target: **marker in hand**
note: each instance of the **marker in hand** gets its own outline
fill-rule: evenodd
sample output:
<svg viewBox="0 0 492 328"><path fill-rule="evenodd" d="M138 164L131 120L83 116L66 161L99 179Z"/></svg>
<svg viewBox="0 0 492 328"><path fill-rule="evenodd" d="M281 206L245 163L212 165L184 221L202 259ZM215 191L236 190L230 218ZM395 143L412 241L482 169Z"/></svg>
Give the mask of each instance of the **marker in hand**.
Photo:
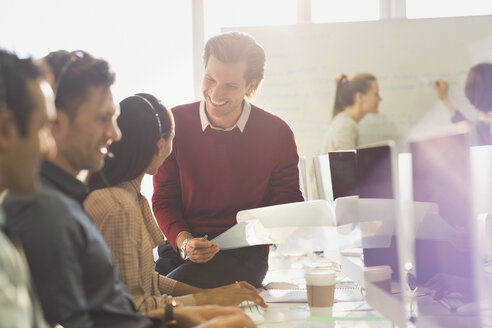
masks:
<svg viewBox="0 0 492 328"><path fill-rule="evenodd" d="M186 255L184 260L188 260L195 250L197 248L194 248ZM202 241L206 241L208 237L208 235L206 235L200 240Z"/></svg>

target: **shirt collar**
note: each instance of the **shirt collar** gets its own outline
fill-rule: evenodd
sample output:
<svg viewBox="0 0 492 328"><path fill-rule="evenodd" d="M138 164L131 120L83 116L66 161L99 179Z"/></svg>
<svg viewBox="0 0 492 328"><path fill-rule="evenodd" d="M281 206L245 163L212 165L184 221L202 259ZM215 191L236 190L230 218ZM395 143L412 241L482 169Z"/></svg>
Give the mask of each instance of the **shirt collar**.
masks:
<svg viewBox="0 0 492 328"><path fill-rule="evenodd" d="M59 190L68 196L77 200L82 203L85 199L89 193L89 189L87 185L79 180L72 176L67 172L50 162L48 161L43 161L41 165L41 175L56 186Z"/></svg>
<svg viewBox="0 0 492 328"><path fill-rule="evenodd" d="M227 131L231 131L237 126L242 133L249 118L251 110L251 104L245 99L243 103L243 106L241 114L238 120L235 125L229 128L225 129L214 127L209 120L206 114L205 109L205 102L203 99L200 103L200 107L199 109L202 131L205 131L206 127L209 126L213 129L218 130Z"/></svg>

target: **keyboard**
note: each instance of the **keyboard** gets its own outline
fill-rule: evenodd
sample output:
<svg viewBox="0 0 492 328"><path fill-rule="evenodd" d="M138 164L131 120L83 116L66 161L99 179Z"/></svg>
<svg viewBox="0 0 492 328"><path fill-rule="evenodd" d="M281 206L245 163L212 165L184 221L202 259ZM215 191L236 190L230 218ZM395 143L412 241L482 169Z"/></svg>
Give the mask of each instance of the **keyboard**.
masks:
<svg viewBox="0 0 492 328"><path fill-rule="evenodd" d="M264 323L264 309L260 306L250 301L244 301L238 306L244 311L246 315L248 315L253 322L257 325Z"/></svg>
<svg viewBox="0 0 492 328"><path fill-rule="evenodd" d="M344 302L357 301L361 301L363 300L363 296L359 287L336 287L335 292L335 302Z"/></svg>
<svg viewBox="0 0 492 328"><path fill-rule="evenodd" d="M307 302L307 293L306 288L294 288L290 289L270 289L262 291L260 294L265 301L265 302L280 303L290 302L301 303ZM335 298L334 296L336 302L357 301L361 301L363 298L361 291L358 287L349 287L341 286L335 288Z"/></svg>
<svg viewBox="0 0 492 328"><path fill-rule="evenodd" d="M453 297L452 297L446 296L448 297L441 298L438 302L451 312L454 312L460 307L464 304L460 299Z"/></svg>

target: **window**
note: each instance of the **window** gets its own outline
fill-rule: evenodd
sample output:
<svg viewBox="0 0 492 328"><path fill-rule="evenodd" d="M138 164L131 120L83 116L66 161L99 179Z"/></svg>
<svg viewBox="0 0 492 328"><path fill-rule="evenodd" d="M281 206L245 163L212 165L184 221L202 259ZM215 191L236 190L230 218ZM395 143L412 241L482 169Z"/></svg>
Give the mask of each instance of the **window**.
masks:
<svg viewBox="0 0 492 328"><path fill-rule="evenodd" d="M221 28L226 27L251 26L297 24L297 0L204 0L204 36L205 42L211 37L221 32Z"/></svg>
<svg viewBox="0 0 492 328"><path fill-rule="evenodd" d="M459 1L437 0L406 0L406 10L408 18L420 18L441 17L464 16L483 15L492 14L492 1L488 0L475 0Z"/></svg>
<svg viewBox="0 0 492 328"><path fill-rule="evenodd" d="M152 93L169 106L193 101L192 28L191 1L157 0L124 1L116 0L98 0L72 1L48 0L39 1L25 0L9 1L0 11L0 47L15 51L20 54L29 54L39 58L52 51L60 49L73 50L82 49L107 60L116 74L116 81L113 90L114 101L118 102L128 96L138 92ZM142 184L142 192L149 200L152 193L152 180L146 175Z"/></svg>
<svg viewBox="0 0 492 328"><path fill-rule="evenodd" d="M380 0L345 0L339 1L317 0L311 0L312 23L341 22L377 20L380 18Z"/></svg>
<svg viewBox="0 0 492 328"><path fill-rule="evenodd" d="M82 49L107 60L116 73L116 81L113 89L114 99L118 102L122 99L137 92L150 92L161 98L164 103L172 106L193 100L192 42L191 1L153 0L142 0L137 3L114 0L61 1L57 0L32 1L27 0L12 1L0 11L0 46L39 58L51 51L60 49L73 50Z"/></svg>

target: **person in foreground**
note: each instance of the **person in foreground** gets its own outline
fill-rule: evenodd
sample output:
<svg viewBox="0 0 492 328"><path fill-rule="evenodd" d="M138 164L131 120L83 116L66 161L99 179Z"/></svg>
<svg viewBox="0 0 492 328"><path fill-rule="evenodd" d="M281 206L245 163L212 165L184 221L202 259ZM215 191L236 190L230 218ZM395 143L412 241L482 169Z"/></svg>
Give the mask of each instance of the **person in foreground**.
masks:
<svg viewBox="0 0 492 328"><path fill-rule="evenodd" d="M19 59L16 55L0 49L0 194L7 189L20 193L30 194L36 191L39 186L38 167L41 154L47 154L52 144L48 124L55 114L51 89L47 82L43 80L40 72L31 59ZM31 284L31 279L21 246L16 237L7 229L3 209L0 212L0 327L48 327L43 318L42 311Z"/></svg>
<svg viewBox="0 0 492 328"><path fill-rule="evenodd" d="M176 321L180 327L192 327L220 315L233 315L246 322L243 326L252 326L237 308L214 307L205 308L168 307L164 310L149 312L147 317L136 310L132 296L122 282L111 252L104 239L81 206L88 192L87 186L77 178L84 170L95 171L102 169L108 145L120 139L120 132L116 125L117 110L112 99L110 88L114 80L114 75L109 69L107 62L80 51L73 53L57 51L44 58L55 76L54 90L57 119L50 127L57 147L57 155L41 164L41 190L32 197L9 192L4 199L4 207L8 217L8 227L17 234L23 243L35 286L39 296L45 317L50 325L60 324L65 327L161 327Z"/></svg>
<svg viewBox="0 0 492 328"><path fill-rule="evenodd" d="M160 275L154 270L153 248L164 243L164 238L155 221L147 201L140 191L142 180L145 174L154 175L171 152L174 135L174 122L172 114L163 104L150 94L139 94L127 98L120 102L120 115L117 122L122 134L122 139L110 145L108 149L113 155L107 158L103 170L92 174L89 180L89 186L92 191L84 202L86 210L92 218L108 243L117 262L123 281L133 295L138 310L144 313L164 306L175 301L179 304L190 305L217 304L222 305L237 305L243 301L248 300L266 306L255 288L246 282L242 282L208 291L185 284Z"/></svg>
<svg viewBox="0 0 492 328"><path fill-rule="evenodd" d="M332 118L326 134L324 138L321 154L325 154L331 151L354 149L358 146L359 140L359 133L357 125L366 115L370 113L374 114L378 113L378 104L382 99L379 94L379 89L377 81L373 75L365 73L359 73L349 77L344 74L339 74L336 79L336 84L335 99Z"/></svg>
<svg viewBox="0 0 492 328"><path fill-rule="evenodd" d="M492 89L492 63L481 63L474 66L469 70L465 86L465 94L470 103L476 110L476 120L472 121L468 120L454 105L450 100L448 96L448 92L449 86L447 82L442 80L435 80L433 86L438 97L446 107L451 115L451 122L454 123L464 130L470 132L472 145L488 145L492 144L491 124L492 120L491 116L488 114L492 112L492 94L490 90Z"/></svg>
<svg viewBox="0 0 492 328"><path fill-rule="evenodd" d="M202 85L203 101L172 108L177 127L171 154L160 168L154 178L153 209L157 222L170 244L159 247L160 258L155 266L158 272L176 280L202 288L211 288L244 280L256 287L260 286L268 269L268 246L261 245L221 251L209 241L235 224L237 211L285 203L304 201L299 187L298 157L294 136L288 125L278 117L252 104L246 99L253 96L264 76L265 52L250 35L237 32L229 32L212 37L206 44L204 54L205 73Z"/></svg>

